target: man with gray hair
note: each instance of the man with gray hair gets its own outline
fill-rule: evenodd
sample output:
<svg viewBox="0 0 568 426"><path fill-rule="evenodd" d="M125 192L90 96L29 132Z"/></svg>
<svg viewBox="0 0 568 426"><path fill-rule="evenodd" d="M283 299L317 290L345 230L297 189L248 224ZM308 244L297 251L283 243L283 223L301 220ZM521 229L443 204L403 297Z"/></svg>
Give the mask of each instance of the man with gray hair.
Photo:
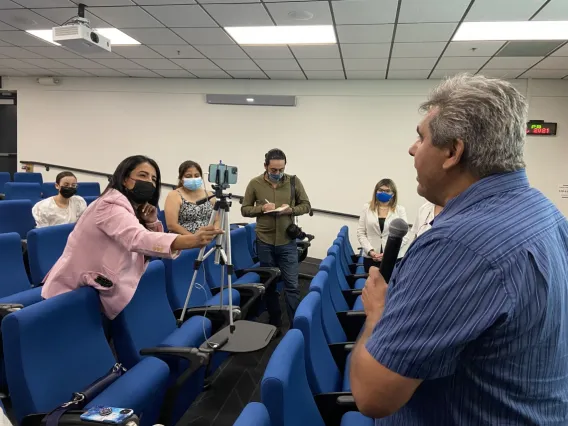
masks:
<svg viewBox="0 0 568 426"><path fill-rule="evenodd" d="M425 116L417 129L419 137L409 150L417 172L418 193L444 209L433 221L431 230L416 239L393 274L388 286L376 268L372 268L362 296L367 318L365 328L353 351L350 374L352 392L361 413L377 419L375 425L568 425L568 222L552 203L537 190L530 187L524 170L523 151L526 132L527 104L522 95L508 82L478 76L460 75L442 82L422 106Z"/></svg>

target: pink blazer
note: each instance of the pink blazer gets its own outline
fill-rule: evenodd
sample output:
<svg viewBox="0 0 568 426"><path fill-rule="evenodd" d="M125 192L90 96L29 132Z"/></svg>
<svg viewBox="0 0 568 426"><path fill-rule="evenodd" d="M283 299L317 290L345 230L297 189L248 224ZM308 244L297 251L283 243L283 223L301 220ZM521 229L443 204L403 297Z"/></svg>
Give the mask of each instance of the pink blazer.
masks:
<svg viewBox="0 0 568 426"><path fill-rule="evenodd" d="M124 309L133 297L140 279L146 268L144 255L171 258L178 254L171 251L171 245L178 235L163 233L163 224L159 221L148 225L149 231L140 224L128 199L118 191L112 190L90 205L81 217L70 235L63 253L44 280L42 295L45 299L76 289L81 286L88 285L98 290L104 313L108 318L113 319ZM109 287L105 279L113 284Z"/></svg>

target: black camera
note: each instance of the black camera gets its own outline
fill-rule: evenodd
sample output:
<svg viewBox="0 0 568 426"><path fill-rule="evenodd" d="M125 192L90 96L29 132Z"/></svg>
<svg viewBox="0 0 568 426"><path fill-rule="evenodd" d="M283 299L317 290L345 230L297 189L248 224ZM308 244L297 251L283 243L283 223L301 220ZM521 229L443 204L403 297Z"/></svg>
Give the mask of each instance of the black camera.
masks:
<svg viewBox="0 0 568 426"><path fill-rule="evenodd" d="M306 233L297 225L293 223L287 227L286 232L287 236L292 239L294 240L299 239L301 240L308 239L308 241L314 240L315 236Z"/></svg>

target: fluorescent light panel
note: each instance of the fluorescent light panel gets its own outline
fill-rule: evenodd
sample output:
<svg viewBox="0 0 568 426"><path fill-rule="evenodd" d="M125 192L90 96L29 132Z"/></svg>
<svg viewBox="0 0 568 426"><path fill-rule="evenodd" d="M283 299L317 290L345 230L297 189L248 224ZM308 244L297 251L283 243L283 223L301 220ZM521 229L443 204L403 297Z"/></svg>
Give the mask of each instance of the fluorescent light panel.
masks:
<svg viewBox="0 0 568 426"><path fill-rule="evenodd" d="M139 42L121 31L115 28L96 28L95 31L104 36L110 39L112 47L113 46L140 45L140 42ZM52 30L27 30L26 32L32 35L55 45L62 46L58 43L53 41L53 35Z"/></svg>
<svg viewBox="0 0 568 426"><path fill-rule="evenodd" d="M333 44L337 43L334 29L332 25L318 25L314 26L273 26L239 27L225 27L225 29L238 44L243 45L288 45Z"/></svg>
<svg viewBox="0 0 568 426"><path fill-rule="evenodd" d="M461 24L453 38L452 41L510 41L521 40L525 41L542 40L568 40L568 21L510 21L508 22L465 22Z"/></svg>

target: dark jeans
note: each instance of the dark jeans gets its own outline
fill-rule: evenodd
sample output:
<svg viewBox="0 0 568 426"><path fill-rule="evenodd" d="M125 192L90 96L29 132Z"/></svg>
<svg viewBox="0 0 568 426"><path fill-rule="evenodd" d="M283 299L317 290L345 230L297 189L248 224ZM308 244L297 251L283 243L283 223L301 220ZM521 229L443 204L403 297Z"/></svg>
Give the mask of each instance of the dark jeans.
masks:
<svg viewBox="0 0 568 426"><path fill-rule="evenodd" d="M278 267L281 272L281 278L284 284L287 313L291 328L293 321L294 315L300 301L298 278L299 271L297 247L295 241L292 241L286 245L278 246L267 244L257 239L257 254L261 267ZM275 326L280 327L282 322L282 316L276 282L266 289L265 297L269 318L270 324Z"/></svg>

